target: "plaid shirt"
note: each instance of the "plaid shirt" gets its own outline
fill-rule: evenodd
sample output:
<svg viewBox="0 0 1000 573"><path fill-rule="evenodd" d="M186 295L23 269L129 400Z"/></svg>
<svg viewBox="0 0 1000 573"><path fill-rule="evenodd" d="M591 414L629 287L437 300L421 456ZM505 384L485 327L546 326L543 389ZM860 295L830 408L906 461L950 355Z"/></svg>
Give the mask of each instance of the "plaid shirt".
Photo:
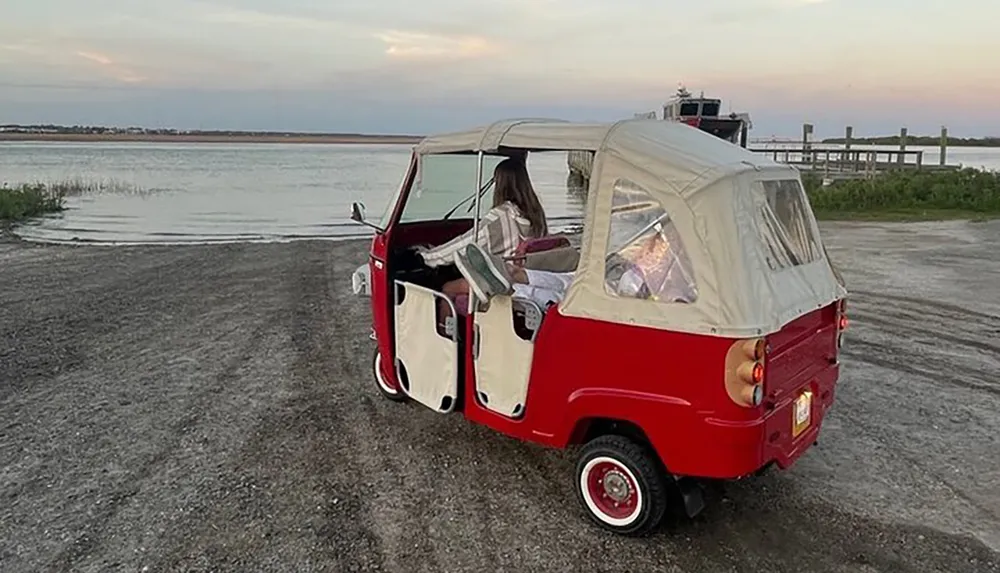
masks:
<svg viewBox="0 0 1000 573"><path fill-rule="evenodd" d="M475 242L492 254L503 257L513 256L520 242L531 235L530 221L522 216L517 206L510 202L506 202L487 212L480 220L479 236L475 238L473 228L448 242L420 253L425 263L432 268L452 263L455 255L467 245Z"/></svg>

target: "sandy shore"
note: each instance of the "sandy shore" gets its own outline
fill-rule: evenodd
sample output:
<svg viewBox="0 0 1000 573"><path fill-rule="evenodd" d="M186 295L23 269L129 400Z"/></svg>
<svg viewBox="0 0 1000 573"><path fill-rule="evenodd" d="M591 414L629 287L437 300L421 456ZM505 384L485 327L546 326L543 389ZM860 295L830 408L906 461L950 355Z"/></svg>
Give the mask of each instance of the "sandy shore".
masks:
<svg viewBox="0 0 1000 573"><path fill-rule="evenodd" d="M828 241L854 292L842 384L818 445L787 472L709 487L708 510L692 522L673 514L652 538L631 541L592 528L573 497L573 452L552 451L511 440L461 418L382 400L371 381L368 301L350 295L350 272L365 259L363 242L179 247L88 247L0 244L0 570L10 573L33 571L178 570L251 571L438 571L861 572L1000 572L1000 471L996 436L1000 434L1000 223L953 223L909 225L847 224L823 225Z"/></svg>
<svg viewBox="0 0 1000 573"><path fill-rule="evenodd" d="M393 135L333 134L321 135L169 135L121 134L96 135L82 134L32 134L0 133L0 141L51 142L142 142L211 143L301 143L324 144L415 144L421 140L419 136Z"/></svg>

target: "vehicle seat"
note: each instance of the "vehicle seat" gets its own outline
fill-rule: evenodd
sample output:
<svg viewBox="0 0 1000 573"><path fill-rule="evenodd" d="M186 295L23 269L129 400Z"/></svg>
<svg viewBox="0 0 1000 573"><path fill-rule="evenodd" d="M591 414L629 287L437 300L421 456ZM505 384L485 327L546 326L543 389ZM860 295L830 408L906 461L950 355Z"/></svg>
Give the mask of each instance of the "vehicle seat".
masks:
<svg viewBox="0 0 1000 573"><path fill-rule="evenodd" d="M563 235L549 235L541 237L528 239L521 242L518 246L513 257L516 260L524 257L529 254L569 247L571 244L568 238Z"/></svg>
<svg viewBox="0 0 1000 573"><path fill-rule="evenodd" d="M576 247L570 246L565 246L554 249L538 252L528 253L521 262L522 266L527 269L562 273L575 272L578 268L580 257L580 252Z"/></svg>

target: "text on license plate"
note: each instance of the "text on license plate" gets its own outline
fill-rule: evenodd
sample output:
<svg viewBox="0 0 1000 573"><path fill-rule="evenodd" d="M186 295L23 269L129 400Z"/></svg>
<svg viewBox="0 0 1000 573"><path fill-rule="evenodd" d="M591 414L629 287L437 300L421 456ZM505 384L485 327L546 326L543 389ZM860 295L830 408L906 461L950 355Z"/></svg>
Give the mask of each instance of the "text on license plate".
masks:
<svg viewBox="0 0 1000 573"><path fill-rule="evenodd" d="M801 394L796 400L794 406L793 429L793 436L798 436L803 430L807 428L810 422L812 392L806 391Z"/></svg>

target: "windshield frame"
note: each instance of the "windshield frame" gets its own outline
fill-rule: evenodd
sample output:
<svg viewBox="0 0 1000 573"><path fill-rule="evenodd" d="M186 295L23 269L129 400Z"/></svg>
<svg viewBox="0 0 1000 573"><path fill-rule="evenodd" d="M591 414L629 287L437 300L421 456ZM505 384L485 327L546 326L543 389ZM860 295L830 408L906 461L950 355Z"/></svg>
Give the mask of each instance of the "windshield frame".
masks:
<svg viewBox="0 0 1000 573"><path fill-rule="evenodd" d="M478 221L478 213L473 217L471 211L483 196L487 195L493 188L492 166L488 185L479 185L480 193L475 193L477 177L482 182L482 163L494 158L497 163L511 156L510 153L503 152L483 153L455 152L451 153L430 153L422 154L414 152L411 161L405 183L396 197L392 206L383 217L383 229L395 225L426 224L436 222L462 220L468 217L454 217L454 212L458 211L462 205L471 199L475 199L466 211L473 218ZM470 162L463 169L475 167L474 173L471 173L466 185L464 175L446 182L447 185L462 186L468 189L452 193L457 202L442 208L437 214L422 214L408 219L407 210L416 199L413 194L418 191L425 171L424 162L428 157L457 157L464 156Z"/></svg>

